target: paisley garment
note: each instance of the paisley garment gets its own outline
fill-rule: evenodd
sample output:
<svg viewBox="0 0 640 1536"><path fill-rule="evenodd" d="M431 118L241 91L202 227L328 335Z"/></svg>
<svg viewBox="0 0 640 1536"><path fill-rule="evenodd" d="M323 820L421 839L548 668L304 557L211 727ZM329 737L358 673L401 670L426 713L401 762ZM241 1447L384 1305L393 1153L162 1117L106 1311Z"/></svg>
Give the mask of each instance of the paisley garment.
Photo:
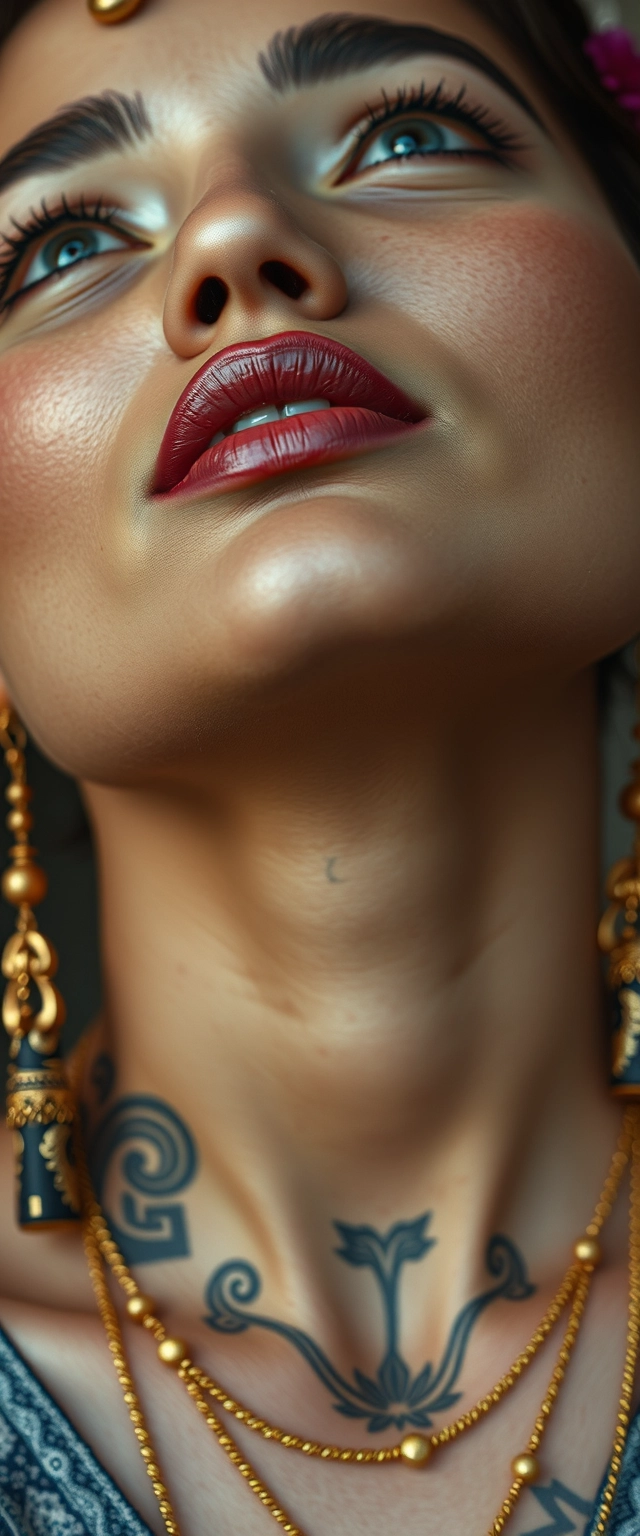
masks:
<svg viewBox="0 0 640 1536"><path fill-rule="evenodd" d="M5 1333L0 1328L0 1536L152 1536L147 1525L137 1515L85 1443L16 1350Z"/></svg>
<svg viewBox="0 0 640 1536"><path fill-rule="evenodd" d="M0 1328L0 1536L152 1536L148 1527L132 1508L89 1448L27 1365L4 1332ZM631 1428L609 1536L640 1536L640 1414ZM584 1516L573 1518L561 1501L545 1499L550 1516L542 1527L538 1521L535 1536L553 1536L574 1531L581 1536L590 1536L592 1521Z"/></svg>

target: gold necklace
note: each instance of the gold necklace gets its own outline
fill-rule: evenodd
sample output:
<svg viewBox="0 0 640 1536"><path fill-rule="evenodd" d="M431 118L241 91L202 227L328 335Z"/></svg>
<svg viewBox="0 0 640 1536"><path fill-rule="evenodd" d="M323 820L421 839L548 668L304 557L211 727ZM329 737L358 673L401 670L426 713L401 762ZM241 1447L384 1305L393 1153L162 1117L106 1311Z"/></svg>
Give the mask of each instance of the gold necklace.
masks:
<svg viewBox="0 0 640 1536"><path fill-rule="evenodd" d="M570 1314L551 1378L525 1450L512 1459L512 1482L487 1536L501 1536L525 1487L538 1480L540 1469L537 1457L576 1342L593 1275L601 1256L599 1236L614 1204L627 1163L632 1164L629 1216L629 1308L624 1368L611 1459L593 1536L605 1536L615 1497L626 1444L640 1344L640 1105L632 1104L626 1109L620 1137L601 1195L585 1234L574 1245L574 1257L552 1302L528 1344L490 1392L468 1411L431 1436L409 1434L397 1445L378 1450L353 1448L321 1443L284 1431L237 1401L217 1382L192 1362L185 1341L170 1336L154 1310L154 1301L140 1290L114 1240L93 1191L82 1145L77 1149L84 1210L84 1240L90 1276L117 1376L168 1536L181 1536L127 1361L121 1326L108 1284L109 1270L125 1292L127 1316L147 1329L156 1341L158 1358L176 1372L217 1441L262 1504L288 1536L305 1535L257 1473L211 1406L211 1401L251 1431L309 1457L368 1466L395 1463L424 1469L435 1453L481 1422L518 1382L567 1308Z"/></svg>

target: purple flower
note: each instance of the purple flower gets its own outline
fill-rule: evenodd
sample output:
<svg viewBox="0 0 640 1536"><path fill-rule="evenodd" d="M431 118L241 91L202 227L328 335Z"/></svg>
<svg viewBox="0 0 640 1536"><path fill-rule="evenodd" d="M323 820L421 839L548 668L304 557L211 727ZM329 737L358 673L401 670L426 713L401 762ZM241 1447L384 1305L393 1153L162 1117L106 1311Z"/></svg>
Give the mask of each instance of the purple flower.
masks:
<svg viewBox="0 0 640 1536"><path fill-rule="evenodd" d="M632 35L624 28L611 28L591 35L585 44L585 51L591 59L605 88L617 97L618 103L635 117L636 126L640 131L640 51Z"/></svg>

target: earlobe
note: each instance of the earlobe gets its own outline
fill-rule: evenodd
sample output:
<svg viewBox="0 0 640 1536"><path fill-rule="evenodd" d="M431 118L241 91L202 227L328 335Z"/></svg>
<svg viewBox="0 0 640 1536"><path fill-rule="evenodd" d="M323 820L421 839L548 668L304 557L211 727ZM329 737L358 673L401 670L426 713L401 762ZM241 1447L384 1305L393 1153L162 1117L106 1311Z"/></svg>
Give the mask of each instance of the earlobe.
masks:
<svg viewBox="0 0 640 1536"><path fill-rule="evenodd" d="M4 679L2 672L0 670L0 709L6 708L11 706L11 701Z"/></svg>

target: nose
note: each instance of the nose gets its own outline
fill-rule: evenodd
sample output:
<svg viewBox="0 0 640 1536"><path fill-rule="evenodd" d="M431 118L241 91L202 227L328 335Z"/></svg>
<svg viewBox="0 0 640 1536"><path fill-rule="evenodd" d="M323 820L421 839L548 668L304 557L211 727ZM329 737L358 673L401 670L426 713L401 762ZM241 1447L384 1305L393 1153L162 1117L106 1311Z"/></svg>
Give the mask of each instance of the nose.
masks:
<svg viewBox="0 0 640 1536"><path fill-rule="evenodd" d="M176 240L173 267L165 299L164 328L168 343L176 354L187 359L209 348L223 316L225 333L232 339L258 330L265 334L293 323L329 320L341 313L347 303L347 285L341 267L329 252L304 233L272 197L244 184L223 190L212 188L183 223Z"/></svg>

